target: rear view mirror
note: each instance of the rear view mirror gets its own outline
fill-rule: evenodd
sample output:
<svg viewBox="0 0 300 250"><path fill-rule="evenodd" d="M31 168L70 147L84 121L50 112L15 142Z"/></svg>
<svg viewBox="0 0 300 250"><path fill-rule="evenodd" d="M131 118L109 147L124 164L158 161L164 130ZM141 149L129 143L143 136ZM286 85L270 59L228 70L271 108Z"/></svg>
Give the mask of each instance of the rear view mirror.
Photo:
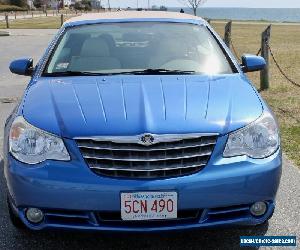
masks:
<svg viewBox="0 0 300 250"><path fill-rule="evenodd" d="M31 76L33 72L33 59L31 58L22 58L24 59L19 59L12 61L9 67L10 71L15 74L29 76Z"/></svg>
<svg viewBox="0 0 300 250"><path fill-rule="evenodd" d="M250 72L259 71L264 69L266 65L266 62L264 58L260 56L253 55L247 54L246 54L242 56L242 64L241 66L243 70L243 72Z"/></svg>

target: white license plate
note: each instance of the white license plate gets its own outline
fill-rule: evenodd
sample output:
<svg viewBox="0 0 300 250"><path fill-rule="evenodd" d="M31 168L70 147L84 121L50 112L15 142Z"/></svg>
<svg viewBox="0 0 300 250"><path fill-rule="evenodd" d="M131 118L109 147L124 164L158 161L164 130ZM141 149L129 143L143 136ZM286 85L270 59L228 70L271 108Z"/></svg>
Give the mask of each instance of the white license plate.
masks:
<svg viewBox="0 0 300 250"><path fill-rule="evenodd" d="M135 192L133 193L121 193L121 216L122 220L157 220L172 219L177 218L177 192Z"/></svg>

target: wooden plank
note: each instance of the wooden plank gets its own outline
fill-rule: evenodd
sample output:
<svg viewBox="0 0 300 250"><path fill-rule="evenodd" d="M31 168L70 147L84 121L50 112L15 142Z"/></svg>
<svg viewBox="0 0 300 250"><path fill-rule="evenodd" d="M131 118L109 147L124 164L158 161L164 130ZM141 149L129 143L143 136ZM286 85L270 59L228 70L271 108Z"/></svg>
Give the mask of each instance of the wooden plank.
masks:
<svg viewBox="0 0 300 250"><path fill-rule="evenodd" d="M230 48L231 40L231 35L232 25L232 21L229 21L225 26L225 28L224 41L228 48Z"/></svg>
<svg viewBox="0 0 300 250"><path fill-rule="evenodd" d="M261 71L260 76L260 90L265 90L269 88L269 46L271 31L271 26L270 24L262 34L261 45L261 56L265 59L266 63L266 65L265 69Z"/></svg>
<svg viewBox="0 0 300 250"><path fill-rule="evenodd" d="M9 28L9 18L7 13L5 13L5 16L6 28Z"/></svg>
<svg viewBox="0 0 300 250"><path fill-rule="evenodd" d="M64 16L65 15L61 14L61 27L63 25L64 21Z"/></svg>

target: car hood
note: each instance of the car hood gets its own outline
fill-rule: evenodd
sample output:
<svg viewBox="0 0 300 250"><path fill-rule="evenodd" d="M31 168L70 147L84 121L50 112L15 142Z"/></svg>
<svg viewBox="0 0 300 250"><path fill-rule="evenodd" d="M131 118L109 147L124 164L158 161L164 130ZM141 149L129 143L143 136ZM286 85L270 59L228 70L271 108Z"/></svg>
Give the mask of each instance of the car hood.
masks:
<svg viewBox="0 0 300 250"><path fill-rule="evenodd" d="M234 74L215 77L203 76L135 76L83 77L41 78L32 83L26 92L23 109L23 115L26 120L33 125L49 132L68 138L88 136L113 135L135 135L147 132L157 134L194 133L215 133L224 134L242 127L257 119L262 114L262 105L257 94L244 77L238 74Z"/></svg>

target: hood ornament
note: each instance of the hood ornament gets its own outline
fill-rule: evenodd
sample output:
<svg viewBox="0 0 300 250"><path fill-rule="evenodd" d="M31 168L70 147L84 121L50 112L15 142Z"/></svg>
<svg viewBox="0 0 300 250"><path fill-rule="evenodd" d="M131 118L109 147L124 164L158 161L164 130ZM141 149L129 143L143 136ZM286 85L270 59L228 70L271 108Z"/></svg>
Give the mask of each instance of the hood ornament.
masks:
<svg viewBox="0 0 300 250"><path fill-rule="evenodd" d="M141 136L140 139L140 144L147 146L149 146L155 143L155 139L153 135L149 134L145 134Z"/></svg>

